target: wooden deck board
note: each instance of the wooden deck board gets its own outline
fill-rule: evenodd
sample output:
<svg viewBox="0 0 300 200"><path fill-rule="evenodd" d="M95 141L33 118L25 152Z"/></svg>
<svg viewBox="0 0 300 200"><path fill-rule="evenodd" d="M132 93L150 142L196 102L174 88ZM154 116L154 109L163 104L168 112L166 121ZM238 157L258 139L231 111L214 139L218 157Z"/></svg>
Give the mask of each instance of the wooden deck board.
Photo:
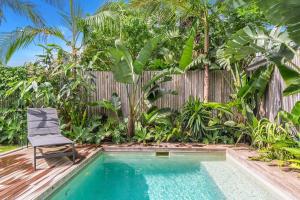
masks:
<svg viewBox="0 0 300 200"><path fill-rule="evenodd" d="M33 199L39 196L46 188L48 186L59 180L62 176L70 172L80 163L93 155L98 152L100 148L93 146L77 146L76 149L77 153L77 157L74 166L71 159L67 157L44 159L37 159L37 169L35 172L32 165L33 152L33 148L23 149L4 156L0 157L0 199ZM59 150L67 151L70 150L67 146L55 149L51 148L45 148L39 149L38 153L47 153Z"/></svg>

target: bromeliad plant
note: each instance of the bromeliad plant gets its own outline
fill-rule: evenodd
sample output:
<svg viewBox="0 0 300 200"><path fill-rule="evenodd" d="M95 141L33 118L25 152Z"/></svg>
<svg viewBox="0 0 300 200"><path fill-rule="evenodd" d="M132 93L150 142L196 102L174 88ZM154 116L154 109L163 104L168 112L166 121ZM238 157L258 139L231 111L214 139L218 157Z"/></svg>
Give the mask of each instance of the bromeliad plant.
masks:
<svg viewBox="0 0 300 200"><path fill-rule="evenodd" d="M158 84L171 80L171 74L180 73L180 70L175 68L169 69L162 71L155 76L140 89L141 77L143 73L146 68L146 64L148 63L152 53L156 48L160 38L154 38L146 43L139 53L135 60L133 58L130 54L128 49L124 46L120 40L116 40L115 44L115 48L110 48L109 55L113 64L112 69L115 81L125 84L127 93L127 97L129 102L129 109L128 124L127 128L129 137L133 136L135 132L135 123L138 117L143 106L144 100L146 100L146 106L151 107L151 104L159 98L166 94L175 94L175 91L166 90L162 89ZM142 95L139 95L139 90L141 89Z"/></svg>

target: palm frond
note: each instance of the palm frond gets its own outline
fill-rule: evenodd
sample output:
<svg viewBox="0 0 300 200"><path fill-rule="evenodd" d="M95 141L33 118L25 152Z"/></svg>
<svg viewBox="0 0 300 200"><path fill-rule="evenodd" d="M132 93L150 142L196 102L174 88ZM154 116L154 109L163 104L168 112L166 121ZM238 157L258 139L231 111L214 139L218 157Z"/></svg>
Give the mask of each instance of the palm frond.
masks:
<svg viewBox="0 0 300 200"><path fill-rule="evenodd" d="M10 32L2 33L0 35L0 44L1 48L0 52L1 56L5 63L7 63L12 56L14 52L21 48L23 48L29 45L33 40L37 38L41 40L41 39L45 39L47 36L52 35L62 39L64 39L63 35L58 29L52 28L41 27L41 28L37 27L27 26L27 27Z"/></svg>
<svg viewBox="0 0 300 200"><path fill-rule="evenodd" d="M138 8L143 9L144 13L149 16L157 16L158 20L161 21L167 21L174 20L176 15L177 15L179 10L180 10L180 6L177 5L181 2L180 1L174 0L132 0L130 3L130 5L134 8Z"/></svg>
<svg viewBox="0 0 300 200"><path fill-rule="evenodd" d="M102 29L107 28L111 30L115 30L118 25L119 17L117 13L113 11L106 10L97 13L94 15L90 16L85 19L85 23L90 26L95 26Z"/></svg>
<svg viewBox="0 0 300 200"><path fill-rule="evenodd" d="M22 16L24 16L31 20L35 25L40 25L38 26L45 25L44 21L40 14L37 10L35 5L32 3L26 1L18 0L1 0L0 3L0 14L1 12L0 19L0 25L5 16L3 10L6 7L10 8L12 11Z"/></svg>
<svg viewBox="0 0 300 200"><path fill-rule="evenodd" d="M199 67L201 68L201 66L205 66L203 65L207 64L211 65L211 63L209 59L207 58L205 54L200 54L197 58L193 59L193 61L189 64L186 66L186 70L191 69L196 67L200 68Z"/></svg>

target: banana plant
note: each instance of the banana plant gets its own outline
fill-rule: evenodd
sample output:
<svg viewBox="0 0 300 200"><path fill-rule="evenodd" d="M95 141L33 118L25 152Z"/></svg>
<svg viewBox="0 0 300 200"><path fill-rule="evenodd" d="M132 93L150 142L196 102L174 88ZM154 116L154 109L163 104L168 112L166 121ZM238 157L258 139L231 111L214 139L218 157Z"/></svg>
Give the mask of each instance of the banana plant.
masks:
<svg viewBox="0 0 300 200"><path fill-rule="evenodd" d="M293 123L293 125L298 126L300 125L300 101L296 102L296 103L291 111L292 112L281 111L278 113L278 117L282 118L285 121Z"/></svg>
<svg viewBox="0 0 300 200"><path fill-rule="evenodd" d="M174 94L174 92L161 89L157 84L171 80L171 74L180 73L181 70L177 69L171 69L165 70L161 72L152 78L149 82L145 84L142 90L143 95L139 95L139 84L143 73L150 58L152 53L156 48L159 42L159 38L155 38L150 40L149 40L141 50L138 55L135 59L131 56L128 49L122 44L121 40L116 40L115 44L115 48L110 48L109 55L113 64L112 67L112 72L116 81L122 83L126 85L127 97L129 102L128 131L128 136L130 137L134 135L135 129L135 122L140 112L138 112L142 105L144 96L149 103L153 102L152 103L165 94Z"/></svg>
<svg viewBox="0 0 300 200"><path fill-rule="evenodd" d="M258 53L265 58L264 66L268 62L274 63L278 68L287 86L283 94L287 96L300 92L300 66L293 62L293 57L300 57L298 50L300 42L299 32L300 28L300 18L299 14L300 2L297 0L258 0L257 3L260 8L264 13L266 17L275 28L269 32L266 28L258 27L246 27L234 34L229 42L227 42L225 49L225 57L229 58L233 62L238 61L248 56L257 54ZM227 3L235 8L242 6L246 6L253 1L248 0L227 0Z"/></svg>
<svg viewBox="0 0 300 200"><path fill-rule="evenodd" d="M300 11L299 13L300 7L300 1L296 0L258 0L256 2L261 11L264 13L265 17L269 20L271 24L278 26L285 26L290 38L294 40L296 43L300 44ZM253 2L252 0L226 0L229 6L235 8L243 6L247 6Z"/></svg>

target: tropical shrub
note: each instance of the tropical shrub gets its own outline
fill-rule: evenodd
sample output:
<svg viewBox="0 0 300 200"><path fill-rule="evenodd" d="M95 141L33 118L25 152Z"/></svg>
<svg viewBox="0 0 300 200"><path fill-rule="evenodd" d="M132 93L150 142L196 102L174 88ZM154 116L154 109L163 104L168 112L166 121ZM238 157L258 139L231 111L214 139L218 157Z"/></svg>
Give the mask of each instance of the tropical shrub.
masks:
<svg viewBox="0 0 300 200"><path fill-rule="evenodd" d="M239 142L247 128L244 124L233 121L232 108L232 104L225 104L212 102L204 103L199 100L200 99L190 97L190 98L185 104L182 109L181 114L179 119L181 124L181 130L183 134L188 135L187 139L195 142L214 143L218 143L231 144L235 142Z"/></svg>
<svg viewBox="0 0 300 200"><path fill-rule="evenodd" d="M22 109L14 108L7 108L5 109L0 109L0 143L3 144L15 144L24 145L26 140L26 121L24 120L26 116L26 112Z"/></svg>
<svg viewBox="0 0 300 200"><path fill-rule="evenodd" d="M290 162L293 165L297 166L297 159L299 159L300 146L299 145L299 136L294 136L290 131L288 124L280 125L274 122L270 122L269 120L265 119L261 119L256 127L253 131L251 136L252 140L252 145L260 150L260 155L253 159L267 160L271 160L276 159Z"/></svg>
<svg viewBox="0 0 300 200"><path fill-rule="evenodd" d="M171 74L180 73L180 70L175 68L162 71L157 74L142 87L142 95L139 96L138 93L141 76L144 70L147 63L148 63L153 51L155 50L159 41L159 38L155 38L148 41L144 47L140 51L138 55L135 60L133 58L128 49L124 46L120 40L116 40L115 44L116 46L115 48L111 48L109 52L110 57L113 64L112 67L112 72L116 81L125 84L127 90L127 96L129 103L129 108L128 125L127 129L129 138L130 137L134 136L135 130L135 123L140 113L139 110L143 105L144 101L141 100L144 96L146 101L146 106L151 106L151 104L159 98L166 94L175 94L173 91L165 90L161 88L158 84L161 83L166 82L171 80Z"/></svg>
<svg viewBox="0 0 300 200"><path fill-rule="evenodd" d="M210 129L208 124L209 122L212 118L212 112L198 99L196 99L190 98L185 104L183 107L181 116L182 128L184 132L186 132L196 140L198 140L202 138Z"/></svg>
<svg viewBox="0 0 300 200"><path fill-rule="evenodd" d="M178 116L177 112L168 108L164 108L160 109L155 106L152 106L147 112L143 112L140 118L140 123L139 121L136 125L137 127L137 131L135 136L134 139L138 141L143 141L143 143L150 142L156 142L158 143L172 141L179 141L181 134L179 131L181 127L178 127L176 116Z"/></svg>
<svg viewBox="0 0 300 200"><path fill-rule="evenodd" d="M98 144L101 142L106 141L110 141L117 144L126 142L127 141L127 136L126 131L127 133L127 127L125 122L115 121L117 120L112 119L108 119L105 123L104 122L97 133L96 131L96 141L94 141Z"/></svg>

